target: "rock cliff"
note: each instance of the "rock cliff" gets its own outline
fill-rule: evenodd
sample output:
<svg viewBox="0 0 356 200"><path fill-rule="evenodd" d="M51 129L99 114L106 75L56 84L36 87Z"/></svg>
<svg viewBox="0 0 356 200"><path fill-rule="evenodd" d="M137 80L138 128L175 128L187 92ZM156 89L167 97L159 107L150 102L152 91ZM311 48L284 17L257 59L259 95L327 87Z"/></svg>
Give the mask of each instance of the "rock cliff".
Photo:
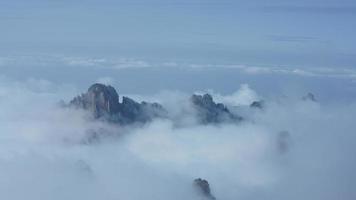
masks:
<svg viewBox="0 0 356 200"><path fill-rule="evenodd" d="M87 89L87 92L76 97L70 101L69 106L86 110L90 112L95 119L103 119L112 122L119 123L123 125L137 123L145 123L157 118L165 118L169 119L169 114L163 106L157 103L141 102L140 103L128 97L123 96L121 104L119 101L119 96L115 89L112 86L96 83ZM198 123L205 124L227 122L237 122L243 119L242 118L230 112L228 108L223 103L215 103L211 95L207 94L202 95L192 95L190 99L189 99L197 119Z"/></svg>

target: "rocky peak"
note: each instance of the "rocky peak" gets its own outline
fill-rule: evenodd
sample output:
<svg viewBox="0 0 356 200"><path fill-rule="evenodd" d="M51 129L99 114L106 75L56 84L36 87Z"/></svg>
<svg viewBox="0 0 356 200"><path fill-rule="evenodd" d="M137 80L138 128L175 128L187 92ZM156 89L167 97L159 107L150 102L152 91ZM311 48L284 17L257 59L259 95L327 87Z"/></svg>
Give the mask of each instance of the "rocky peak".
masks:
<svg viewBox="0 0 356 200"><path fill-rule="evenodd" d="M91 87L88 88L88 93L90 94L99 95L103 95L107 100L111 100L115 102L118 102L119 100L119 96L114 87L110 86L111 85L106 85L98 83L94 83Z"/></svg>
<svg viewBox="0 0 356 200"><path fill-rule="evenodd" d="M116 91L113 87L109 85L107 86L102 84L96 83L89 88L87 94L89 101L92 107L92 111L94 112L96 117L100 117L106 114L112 115L118 112L119 104L119 96Z"/></svg>
<svg viewBox="0 0 356 200"><path fill-rule="evenodd" d="M161 105L157 103L151 103L145 102L139 103L128 97L123 97L122 103L119 103L119 96L115 89L113 86L96 83L89 87L87 92L75 98L71 101L69 105L77 108L81 108L89 111L93 114L94 118L104 118L112 122L117 122L123 124L128 124L138 122L145 122L149 121L153 118L158 117L164 117L165 111Z"/></svg>
<svg viewBox="0 0 356 200"><path fill-rule="evenodd" d="M204 124L211 123L229 122L233 122L240 121L242 118L239 116L232 114L229 110L224 104L220 103L215 103L211 95L210 94L198 95L195 94L191 96L191 101L193 105L193 106L197 112L197 114L199 122Z"/></svg>
<svg viewBox="0 0 356 200"><path fill-rule="evenodd" d="M109 116L113 115L117 113L119 109L119 97L116 91L112 86L96 83L91 86L86 93L82 94L82 95L75 98L70 102L70 104L87 110L90 110L93 114L95 118L99 118L105 116Z"/></svg>
<svg viewBox="0 0 356 200"><path fill-rule="evenodd" d="M207 198L213 200L217 199L212 195L209 183L207 180L199 178L198 178L194 180L193 185L199 192L200 193Z"/></svg>
<svg viewBox="0 0 356 200"><path fill-rule="evenodd" d="M193 103L193 104L203 106L212 106L214 103L212 96L209 94L199 95L193 94L195 95L192 95L191 99Z"/></svg>
<svg viewBox="0 0 356 200"><path fill-rule="evenodd" d="M101 118L111 122L118 123L123 125L135 123L144 123L150 121L155 118L170 118L167 112L161 104L155 103L144 102L139 103L132 99L124 96L121 104L119 101L119 96L115 89L112 86L96 83L89 87L86 93L76 97L69 103L69 106L90 111L95 119ZM215 103L212 96L208 93L203 95L192 95L190 101L193 107L196 111L198 122L203 124L227 122L239 122L242 118L230 112L228 108L223 103Z"/></svg>
<svg viewBox="0 0 356 200"><path fill-rule="evenodd" d="M263 109L264 107L265 102L262 100L258 101L254 101L250 104L250 108L254 108Z"/></svg>
<svg viewBox="0 0 356 200"><path fill-rule="evenodd" d="M128 122L143 121L138 119L141 117L141 104L128 97L126 97L124 96L120 107L122 116L126 121L128 124Z"/></svg>

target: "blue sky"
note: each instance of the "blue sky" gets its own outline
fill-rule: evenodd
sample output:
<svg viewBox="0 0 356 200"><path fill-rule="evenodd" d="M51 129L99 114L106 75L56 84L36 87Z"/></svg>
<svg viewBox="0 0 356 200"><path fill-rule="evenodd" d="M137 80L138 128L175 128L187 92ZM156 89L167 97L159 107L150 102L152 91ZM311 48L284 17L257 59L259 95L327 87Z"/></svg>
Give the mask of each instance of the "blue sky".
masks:
<svg viewBox="0 0 356 200"><path fill-rule="evenodd" d="M347 84L341 88L349 88L343 93L348 94L354 89L356 73L356 40L355 36L356 18L356 2L349 0L302 0L298 1L280 0L263 1L221 0L165 0L84 0L80 1L58 0L1 0L0 5L0 65L3 75L21 79L32 77L60 82L79 82L86 85L99 77L113 76L126 86L124 90L138 90L144 86L162 89L162 84L167 82L165 77L175 75L173 84L163 84L170 89L188 89L192 90L211 88L230 92L240 84L250 82L262 90L268 85L273 89L274 85L298 85L302 83L312 88L332 88L341 83ZM74 74L79 71L85 71L79 80ZM191 76L186 86L179 81ZM215 78L215 74L221 74L218 82ZM58 70L63 75L58 77ZM210 66L209 70L203 66Z"/></svg>
<svg viewBox="0 0 356 200"><path fill-rule="evenodd" d="M217 62L236 62L244 64L265 64L316 66L341 67L353 67L356 62L355 32L356 20L356 4L351 1L320 1L316 0L288 1L242 1L212 0L198 1L126 0L112 1L108 0L60 1L48 0L18 1L2 0L0 18L1 26L0 41L2 53L38 53L87 54L123 55L165 59L205 60L210 59Z"/></svg>

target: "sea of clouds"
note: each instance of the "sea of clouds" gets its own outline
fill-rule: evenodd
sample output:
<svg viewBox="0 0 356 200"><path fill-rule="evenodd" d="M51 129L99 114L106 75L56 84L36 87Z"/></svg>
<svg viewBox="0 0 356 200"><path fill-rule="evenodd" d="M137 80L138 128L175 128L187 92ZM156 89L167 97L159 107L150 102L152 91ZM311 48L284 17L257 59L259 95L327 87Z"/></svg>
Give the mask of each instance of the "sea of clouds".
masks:
<svg viewBox="0 0 356 200"><path fill-rule="evenodd" d="M304 101L300 98L303 94L292 96L277 94L272 98L265 98L245 84L237 87L237 91L228 96L211 91L215 100L226 104L232 110L246 118L243 122L236 124L200 125L195 123L194 117L188 115L178 124L173 120L158 119L143 126L122 127L101 121L93 121L85 111L60 108L57 103L62 99L67 101L81 92L75 86L54 84L46 80L30 79L18 82L1 76L0 81L0 199L19 200L61 200L65 199L106 200L175 200L204 199L192 186L194 178L202 178L209 181L213 195L219 200L248 200L267 199L276 200L355 199L356 176L354 172L356 165L355 149L356 141L356 124L354 118L356 111L356 104L323 104L323 98L316 101ZM146 95L131 95L137 100L157 101L164 105L173 116L190 109L186 101L190 94L174 91L164 91L158 94ZM265 99L265 106L262 110L248 108L252 101ZM88 138L90 132L100 133L95 140Z"/></svg>

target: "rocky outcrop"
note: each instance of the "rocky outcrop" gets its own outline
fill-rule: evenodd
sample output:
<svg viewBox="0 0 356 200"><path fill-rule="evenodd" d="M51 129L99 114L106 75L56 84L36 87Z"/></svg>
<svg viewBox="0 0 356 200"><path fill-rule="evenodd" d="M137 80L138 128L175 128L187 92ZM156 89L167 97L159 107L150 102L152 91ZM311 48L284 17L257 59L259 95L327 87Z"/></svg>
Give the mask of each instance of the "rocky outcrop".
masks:
<svg viewBox="0 0 356 200"><path fill-rule="evenodd" d="M193 181L193 185L200 194L208 199L215 200L216 198L212 195L209 183L207 182L209 181L199 178L198 178Z"/></svg>
<svg viewBox="0 0 356 200"><path fill-rule="evenodd" d="M262 100L258 101L254 101L250 104L250 108L252 108L263 109L264 107L265 102Z"/></svg>
<svg viewBox="0 0 356 200"><path fill-rule="evenodd" d="M127 97L123 97L123 100L120 106L121 116L121 118L124 123L145 122L152 120L153 118L166 117L167 117L167 113L165 109L159 104L157 103L153 103L143 102L139 103Z"/></svg>
<svg viewBox="0 0 356 200"><path fill-rule="evenodd" d="M200 95L196 95L194 94L190 99L194 109L197 111L197 117L199 122L205 124L211 123L232 122L237 122L242 120L243 119L239 116L235 115L229 111L229 110L224 104L220 103L215 103L213 100L212 96L209 94Z"/></svg>
<svg viewBox="0 0 356 200"><path fill-rule="evenodd" d="M90 111L95 119L104 119L113 122L117 122L123 124L129 124L139 122L143 123L151 120L157 117L166 117L166 112L160 104L156 103L151 103L143 102L139 103L127 97L123 97L122 103L119 102L119 96L116 91L112 86L96 83L91 86L86 93L74 98L68 105L72 107L84 109Z"/></svg>
<svg viewBox="0 0 356 200"><path fill-rule="evenodd" d="M104 116L106 117L114 115L118 113L119 111L119 96L116 91L112 86L108 86L101 84L96 83L91 86L86 93L82 94L82 95L75 98L69 104L78 108L82 108L88 110L90 110L95 118L99 118Z"/></svg>
<svg viewBox="0 0 356 200"><path fill-rule="evenodd" d="M143 123L148 122L155 118L170 118L167 112L163 107L163 106L157 103L150 103L144 101L140 103L128 97L122 97L122 103L119 102L119 96L115 89L111 86L97 83L91 86L86 93L74 98L69 104L69 106L90 111L95 119L103 119L110 122L119 123L123 125L135 123ZM203 124L229 122L239 122L242 118L234 114L222 103L215 103L211 95L207 94L202 95L191 95L190 102L196 114L199 123Z"/></svg>

